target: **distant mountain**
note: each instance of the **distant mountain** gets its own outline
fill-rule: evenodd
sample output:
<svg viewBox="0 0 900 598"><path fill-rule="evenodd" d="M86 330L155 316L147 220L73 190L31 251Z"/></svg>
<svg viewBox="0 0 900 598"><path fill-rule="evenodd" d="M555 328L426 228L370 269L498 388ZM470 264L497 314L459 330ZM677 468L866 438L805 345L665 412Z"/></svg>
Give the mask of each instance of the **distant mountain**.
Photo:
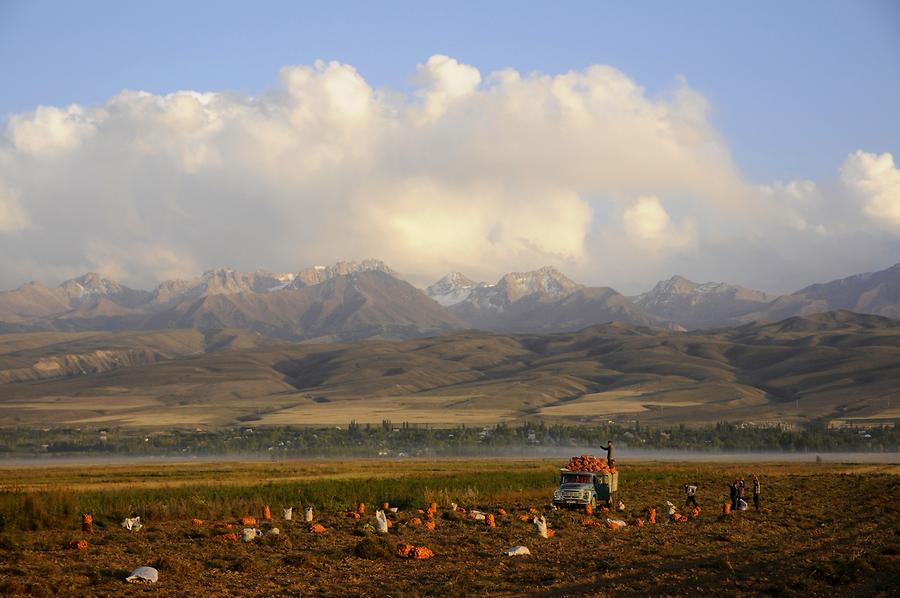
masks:
<svg viewBox="0 0 900 598"><path fill-rule="evenodd" d="M68 295L71 306L78 306L97 300L104 299L122 307L135 307L148 301L151 295L147 291L131 289L97 273L88 273L80 277L63 282L59 287Z"/></svg>
<svg viewBox="0 0 900 598"><path fill-rule="evenodd" d="M510 332L572 331L595 324L613 321L644 325L658 324L658 320L637 307L628 299L609 287L592 288L580 286L553 267L545 267L538 270L505 274L495 285L475 285L464 300L451 305L450 309L472 327L486 330Z"/></svg>
<svg viewBox="0 0 900 598"><path fill-rule="evenodd" d="M462 320L427 297L422 291L395 277L387 266L378 260L366 260L360 263L340 262L332 266L306 269L297 274L259 271L248 273L225 268L210 270L195 279L165 281L152 292L133 290L92 273L67 282L52 290L33 282L13 292L0 294L0 332L39 331L213 329L229 328L252 331L278 339L338 341L371 338L402 339L419 337L466 326Z"/></svg>
<svg viewBox="0 0 900 598"><path fill-rule="evenodd" d="M152 315L140 327L147 329L193 328L207 329L230 328L252 330L271 337L293 340L356 340L366 338L413 338L461 327L463 322L429 299L419 289L380 270L364 270L345 275L337 275L321 283L269 293L208 294L195 300L180 302L166 310Z"/></svg>
<svg viewBox="0 0 900 598"><path fill-rule="evenodd" d="M426 288L426 294L443 306L448 307L466 300L478 286L487 286L486 283L477 283L459 272L451 272L435 283Z"/></svg>
<svg viewBox="0 0 900 598"><path fill-rule="evenodd" d="M211 269L192 279L164 281L151 291L133 289L92 272L50 288L33 281L12 291L0 292L0 334L35 331L113 331L185 328L235 328L289 340L351 340L365 338L410 339L453 329L471 328L496 332L568 332L607 322L681 330L729 326L760 320L771 321L841 309L900 319L900 264L886 270L815 285L775 299L765 293L725 283L696 283L679 276L658 283L651 291L630 299L608 287L587 287L576 283L554 267L506 274L493 285L475 281L458 272L451 273L422 291L408 284L381 260L368 259L358 262L338 262L330 266L314 266L295 273L263 271L243 272L227 268Z"/></svg>
<svg viewBox="0 0 900 598"><path fill-rule="evenodd" d="M189 280L172 280L161 283L153 293L152 299L157 303L169 303L187 298L211 295L251 292L256 293L269 292L286 288L296 279L292 273L276 273L263 270L258 270L252 273L236 271L229 268L219 268L206 271L200 277Z"/></svg>
<svg viewBox="0 0 900 598"><path fill-rule="evenodd" d="M359 263L350 261L340 261L332 266L316 266L302 270L297 274L289 288L297 289L322 283L337 277L344 276L361 272L378 271L392 276L396 274L381 260L373 259L366 259Z"/></svg>
<svg viewBox="0 0 900 598"><path fill-rule="evenodd" d="M30 282L12 291L0 292L0 322L13 323L30 323L37 319L61 315L74 310L83 309L104 309L118 311L130 309L145 303L152 297L150 292L132 289L94 273L88 273L80 277L65 281L55 288L49 288L37 282Z"/></svg>
<svg viewBox="0 0 900 598"><path fill-rule="evenodd" d="M900 318L900 263L888 269L871 273L860 274L822 284L814 284L791 294L781 296L768 305L741 318L745 321L762 320L780 320L793 316L814 314L834 310L847 310L855 312L880 315L892 318Z"/></svg>
<svg viewBox="0 0 900 598"><path fill-rule="evenodd" d="M698 284L680 276L675 276L667 280L661 281L650 291L634 298L634 303L653 316L689 329L697 329L734 323L738 317L762 308L775 298L763 292L724 283L708 283Z"/></svg>

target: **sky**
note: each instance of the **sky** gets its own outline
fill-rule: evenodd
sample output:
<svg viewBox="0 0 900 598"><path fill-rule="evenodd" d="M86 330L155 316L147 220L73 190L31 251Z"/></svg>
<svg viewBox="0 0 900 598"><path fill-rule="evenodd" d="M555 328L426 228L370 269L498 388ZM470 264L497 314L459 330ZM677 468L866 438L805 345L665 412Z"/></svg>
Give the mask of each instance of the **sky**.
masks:
<svg viewBox="0 0 900 598"><path fill-rule="evenodd" d="M35 279L50 285L93 269L138 287L224 265L242 269L296 270L314 263L378 256L419 285L454 269L480 280L496 280L505 272L555 265L578 281L637 293L676 273L698 281L723 280L776 293L900 262L900 3L891 1L622 3L596 2L388 3L84 2L0 1L0 256L0 290Z"/></svg>

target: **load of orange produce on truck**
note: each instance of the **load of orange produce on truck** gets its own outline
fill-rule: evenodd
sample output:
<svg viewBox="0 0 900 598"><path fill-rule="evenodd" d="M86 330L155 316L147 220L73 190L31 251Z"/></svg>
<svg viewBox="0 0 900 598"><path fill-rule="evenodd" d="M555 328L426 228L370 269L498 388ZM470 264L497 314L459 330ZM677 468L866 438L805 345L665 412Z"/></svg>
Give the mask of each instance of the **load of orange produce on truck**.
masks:
<svg viewBox="0 0 900 598"><path fill-rule="evenodd" d="M582 456L572 457L564 468L573 471L600 473L613 473L617 471L615 467L610 468L605 459L600 458L588 455L580 455Z"/></svg>

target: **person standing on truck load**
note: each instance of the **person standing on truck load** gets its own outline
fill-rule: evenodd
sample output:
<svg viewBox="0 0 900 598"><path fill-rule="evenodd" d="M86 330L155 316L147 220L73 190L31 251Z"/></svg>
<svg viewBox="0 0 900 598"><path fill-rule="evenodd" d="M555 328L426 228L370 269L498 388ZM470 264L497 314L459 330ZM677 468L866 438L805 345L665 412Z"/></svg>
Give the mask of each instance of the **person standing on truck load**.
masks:
<svg viewBox="0 0 900 598"><path fill-rule="evenodd" d="M686 500L685 505L699 506L696 500L695 495L698 488L696 484L685 484L684 489L686 493Z"/></svg>
<svg viewBox="0 0 900 598"><path fill-rule="evenodd" d="M607 463L610 468L614 466L615 462L613 450L613 443L608 440L607 445L605 449L607 453Z"/></svg>
<svg viewBox="0 0 900 598"><path fill-rule="evenodd" d="M760 502L761 486L757 476L755 474L753 477L753 500L756 512L759 512L760 508Z"/></svg>

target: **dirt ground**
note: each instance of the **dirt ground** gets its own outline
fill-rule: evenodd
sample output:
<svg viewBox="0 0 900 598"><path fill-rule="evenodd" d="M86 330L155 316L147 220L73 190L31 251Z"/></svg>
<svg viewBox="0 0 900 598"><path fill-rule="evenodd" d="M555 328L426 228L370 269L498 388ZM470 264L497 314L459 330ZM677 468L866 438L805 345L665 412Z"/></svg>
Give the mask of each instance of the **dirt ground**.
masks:
<svg viewBox="0 0 900 598"><path fill-rule="evenodd" d="M272 505L273 521L260 521L259 529L279 528L281 533L248 543L223 540L219 535L234 531L240 539L242 525L235 519L207 521L198 527L185 517L149 519L142 530L133 534L118 526L96 526L92 535L82 534L77 514L69 527L34 531L4 531L0 538L0 593L25 596L226 596L467 596L684 595L895 596L900 594L900 472L898 466L804 465L748 465L639 463L623 466L621 495L626 510L614 513L555 510L547 503L553 488L526 490L478 502L459 501L459 506L495 514L496 529L452 510L447 500L438 510L434 532L412 522L421 503L400 509L388 534L373 534L374 507L358 521L341 512L318 513L315 520L328 530L312 534L305 522L282 520L280 505ZM763 483L762 510L721 515L728 479L758 473ZM665 523L663 505L668 498L686 514L680 483L699 482L700 517L681 523ZM123 579L136 566L151 565L159 570L159 582L153 586L129 585ZM428 560L403 560L395 554L398 543L430 547L436 555ZM530 508L545 516L555 536L546 540L534 534ZM638 527L635 522L650 505L659 509L658 524ZM503 557L502 551L517 544L529 547L531 556ZM616 531L603 525L607 517L623 518L630 526ZM67 542L87 539L87 550L65 549ZM602 525L585 526L586 519ZM502 506L509 515L496 514Z"/></svg>

